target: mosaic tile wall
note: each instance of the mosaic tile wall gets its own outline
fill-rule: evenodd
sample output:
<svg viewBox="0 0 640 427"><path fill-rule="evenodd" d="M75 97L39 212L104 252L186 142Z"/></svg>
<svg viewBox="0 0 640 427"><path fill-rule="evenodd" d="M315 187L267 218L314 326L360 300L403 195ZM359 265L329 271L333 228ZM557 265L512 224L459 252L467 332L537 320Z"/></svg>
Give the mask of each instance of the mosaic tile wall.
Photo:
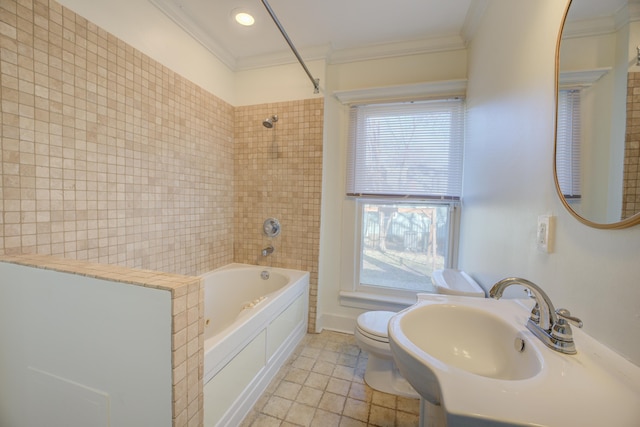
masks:
<svg viewBox="0 0 640 427"><path fill-rule="evenodd" d="M239 262L304 270L310 273L309 331L315 331L318 279L318 261L319 251L322 160L323 98L241 107L236 108L235 141L235 165L236 171L235 198L234 261ZM276 217L281 223L281 235L269 239L263 232L263 221L270 217ZM271 129L265 128L261 122L272 115L278 115L278 120ZM263 257L260 250L270 244L276 249L270 256Z"/></svg>
<svg viewBox="0 0 640 427"><path fill-rule="evenodd" d="M233 254L233 107L217 98L55 2L44 0L1 0L0 5L0 106L1 122L0 254L35 253L176 273L196 275L231 262Z"/></svg>
<svg viewBox="0 0 640 427"><path fill-rule="evenodd" d="M625 153L623 183L624 187L623 198L622 219L632 216L640 211L640 72L628 72L627 115L627 122L625 142Z"/></svg>

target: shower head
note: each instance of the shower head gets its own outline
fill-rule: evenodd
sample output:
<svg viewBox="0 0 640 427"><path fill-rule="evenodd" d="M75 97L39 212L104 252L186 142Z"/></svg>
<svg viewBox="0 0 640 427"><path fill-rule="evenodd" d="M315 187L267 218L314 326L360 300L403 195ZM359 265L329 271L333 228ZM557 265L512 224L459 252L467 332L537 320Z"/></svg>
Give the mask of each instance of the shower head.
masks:
<svg viewBox="0 0 640 427"><path fill-rule="evenodd" d="M278 121L278 116L276 115L274 115L264 120L262 124L267 128L273 128L274 124L274 123Z"/></svg>

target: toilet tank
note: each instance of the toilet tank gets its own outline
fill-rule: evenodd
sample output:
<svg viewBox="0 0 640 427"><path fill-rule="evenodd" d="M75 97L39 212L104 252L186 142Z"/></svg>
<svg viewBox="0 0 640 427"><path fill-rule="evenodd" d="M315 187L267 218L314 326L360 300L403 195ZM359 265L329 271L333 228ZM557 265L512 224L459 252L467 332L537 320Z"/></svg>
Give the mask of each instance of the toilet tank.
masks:
<svg viewBox="0 0 640 427"><path fill-rule="evenodd" d="M432 282L438 294L465 296L476 297L485 297L485 293L481 286L472 278L467 273L463 271L452 269L443 269L439 270L435 270L432 275Z"/></svg>

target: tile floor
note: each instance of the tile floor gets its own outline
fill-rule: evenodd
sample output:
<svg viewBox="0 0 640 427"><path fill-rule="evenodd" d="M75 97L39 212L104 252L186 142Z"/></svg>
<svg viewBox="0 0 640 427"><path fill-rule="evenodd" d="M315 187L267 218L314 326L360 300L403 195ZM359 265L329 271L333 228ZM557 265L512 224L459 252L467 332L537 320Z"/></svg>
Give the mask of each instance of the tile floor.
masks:
<svg viewBox="0 0 640 427"><path fill-rule="evenodd" d="M363 378L368 355L358 347L352 335L328 331L317 334L308 334L296 349L243 422L242 427L300 426L345 427L377 426L382 427L412 427L419 425L419 400L400 397L376 391L365 384Z"/></svg>

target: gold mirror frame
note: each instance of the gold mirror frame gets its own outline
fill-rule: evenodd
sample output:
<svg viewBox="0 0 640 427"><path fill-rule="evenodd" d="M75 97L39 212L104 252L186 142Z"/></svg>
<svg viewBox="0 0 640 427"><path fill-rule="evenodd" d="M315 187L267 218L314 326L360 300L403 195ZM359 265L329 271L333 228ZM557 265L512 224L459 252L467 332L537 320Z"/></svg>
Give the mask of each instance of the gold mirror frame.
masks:
<svg viewBox="0 0 640 427"><path fill-rule="evenodd" d="M582 223L588 226L599 229L621 229L630 227L635 225L640 224L640 213L637 213L630 217L618 222L608 223L599 223L586 219L576 212L569 204L562 193L558 179L556 158L557 154L558 101L559 87L560 60L560 47L565 24L569 10L573 0L570 0L565 10L564 15L558 36L556 49L555 72L555 104L556 108L554 132L553 167L554 180L557 193L563 205L572 216Z"/></svg>

